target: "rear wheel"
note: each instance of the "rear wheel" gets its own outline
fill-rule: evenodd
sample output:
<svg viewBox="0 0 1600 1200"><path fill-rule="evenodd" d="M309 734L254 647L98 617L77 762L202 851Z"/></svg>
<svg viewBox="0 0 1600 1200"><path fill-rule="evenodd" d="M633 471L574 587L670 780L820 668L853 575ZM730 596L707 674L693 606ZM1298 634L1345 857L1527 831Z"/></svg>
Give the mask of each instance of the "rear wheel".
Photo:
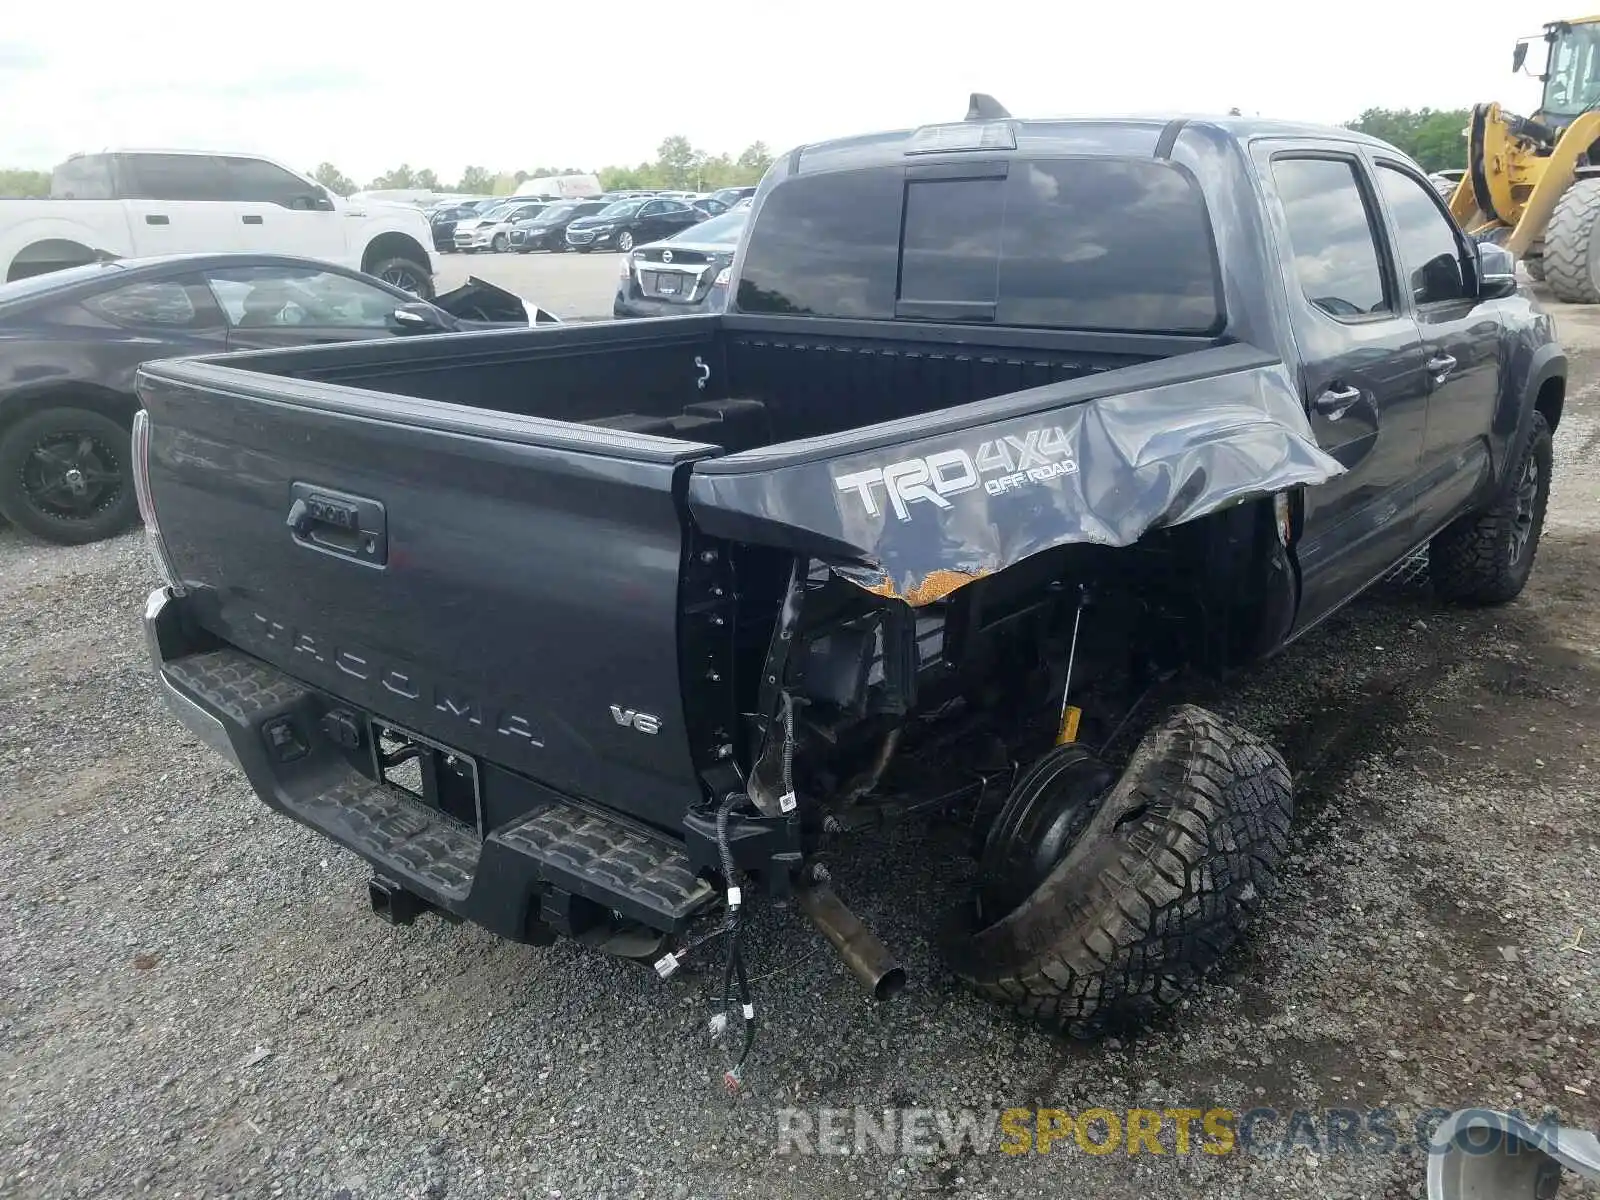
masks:
<svg viewBox="0 0 1600 1200"><path fill-rule="evenodd" d="M1489 510L1461 517L1435 536L1429 546L1429 572L1436 595L1444 601L1485 605L1507 603L1521 593L1530 575L1541 536L1548 500L1553 462L1552 434L1544 415L1534 412L1528 443L1511 468L1506 488Z"/></svg>
<svg viewBox="0 0 1600 1200"><path fill-rule="evenodd" d="M366 272L425 301L433 299L435 293L431 273L426 266L410 259L397 257L379 261Z"/></svg>
<svg viewBox="0 0 1600 1200"><path fill-rule="evenodd" d="M1546 279L1555 296L1562 301L1576 303L1600 303L1600 239L1596 237L1596 224L1600 219L1600 179L1581 179L1574 182L1558 202L1545 233L1543 263Z"/></svg>
<svg viewBox="0 0 1600 1200"><path fill-rule="evenodd" d="M1140 1021L1177 1002L1236 941L1275 884L1277 870L1286 853L1293 806L1289 773L1281 757L1260 739L1203 709L1183 705L1146 735L1115 785L1094 795L1110 774L1072 746L1054 750L1020 780L989 837L978 903L957 925L947 951L954 972L978 990L1053 1028L1084 1037L1112 1022ZM996 853L995 835L1017 841L1019 853Z"/></svg>
<svg viewBox="0 0 1600 1200"><path fill-rule="evenodd" d="M130 474L131 435L128 429L100 412L77 408L49 408L24 418L0 435L0 510L12 524L48 541L64 544L82 544L101 540L128 529L137 519L137 503Z"/></svg>

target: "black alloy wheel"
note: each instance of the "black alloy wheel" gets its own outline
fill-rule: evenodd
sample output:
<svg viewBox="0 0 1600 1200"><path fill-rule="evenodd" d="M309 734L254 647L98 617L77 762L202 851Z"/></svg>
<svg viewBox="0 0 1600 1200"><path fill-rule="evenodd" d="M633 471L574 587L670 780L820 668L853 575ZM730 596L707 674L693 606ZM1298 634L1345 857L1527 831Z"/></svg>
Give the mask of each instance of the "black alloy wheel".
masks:
<svg viewBox="0 0 1600 1200"><path fill-rule="evenodd" d="M129 431L104 414L86 409L56 408L39 411L14 424L0 439L0 510L14 525L47 540L63 544L82 544L106 538L132 525L138 513L130 471L131 443Z"/></svg>

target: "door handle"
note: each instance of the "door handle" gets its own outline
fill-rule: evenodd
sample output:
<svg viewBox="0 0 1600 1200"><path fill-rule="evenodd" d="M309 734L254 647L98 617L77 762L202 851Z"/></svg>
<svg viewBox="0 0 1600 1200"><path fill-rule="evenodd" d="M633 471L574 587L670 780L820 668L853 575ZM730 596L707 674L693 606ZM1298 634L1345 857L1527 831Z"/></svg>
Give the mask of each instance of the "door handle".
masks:
<svg viewBox="0 0 1600 1200"><path fill-rule="evenodd" d="M387 525L385 507L378 501L303 483L294 483L291 488L291 503L285 522L292 540L303 547L381 567L387 563Z"/></svg>
<svg viewBox="0 0 1600 1200"><path fill-rule="evenodd" d="M1457 359L1447 354L1438 354L1428 360L1425 365L1429 372L1435 376L1435 382L1441 382L1457 366Z"/></svg>
<svg viewBox="0 0 1600 1200"><path fill-rule="evenodd" d="M263 224L263 217L258 214L246 214L241 217L242 223L247 224L259 225Z"/></svg>
<svg viewBox="0 0 1600 1200"><path fill-rule="evenodd" d="M147 224L152 225L169 225L170 221L168 216L163 214L147 214L144 219Z"/></svg>
<svg viewBox="0 0 1600 1200"><path fill-rule="evenodd" d="M1334 421L1341 419L1352 406L1362 399L1363 394L1360 389L1353 387L1341 388L1334 386L1319 394L1313 402L1314 409L1320 414Z"/></svg>

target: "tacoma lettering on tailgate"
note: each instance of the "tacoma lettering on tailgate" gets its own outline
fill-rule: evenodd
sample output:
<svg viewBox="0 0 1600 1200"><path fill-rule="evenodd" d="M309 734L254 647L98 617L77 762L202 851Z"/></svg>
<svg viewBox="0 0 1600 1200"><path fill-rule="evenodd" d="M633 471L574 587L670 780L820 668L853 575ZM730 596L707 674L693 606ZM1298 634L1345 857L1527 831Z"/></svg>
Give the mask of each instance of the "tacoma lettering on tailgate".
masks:
<svg viewBox="0 0 1600 1200"><path fill-rule="evenodd" d="M531 747L542 748L544 743L527 717L505 708L492 705L457 686L434 680L407 663L376 661L369 653L338 645L336 641L282 623L254 611L240 640L288 648L296 659L336 669L349 678L381 686L390 695L413 706L425 707L453 721L479 728L486 726L498 734L518 739Z"/></svg>

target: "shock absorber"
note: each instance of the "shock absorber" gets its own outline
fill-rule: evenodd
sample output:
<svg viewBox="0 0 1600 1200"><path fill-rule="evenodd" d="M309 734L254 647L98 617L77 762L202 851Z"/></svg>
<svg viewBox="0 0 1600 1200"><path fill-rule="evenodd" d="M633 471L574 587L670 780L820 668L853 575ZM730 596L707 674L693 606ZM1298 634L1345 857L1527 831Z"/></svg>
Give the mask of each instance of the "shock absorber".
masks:
<svg viewBox="0 0 1600 1200"><path fill-rule="evenodd" d="M1056 745L1065 745L1076 741L1082 716L1081 709L1070 704L1072 679L1083 613L1089 602L1089 592L1085 585L1079 584L1078 589L1078 600L1075 612L1066 671L1063 684Z"/></svg>

